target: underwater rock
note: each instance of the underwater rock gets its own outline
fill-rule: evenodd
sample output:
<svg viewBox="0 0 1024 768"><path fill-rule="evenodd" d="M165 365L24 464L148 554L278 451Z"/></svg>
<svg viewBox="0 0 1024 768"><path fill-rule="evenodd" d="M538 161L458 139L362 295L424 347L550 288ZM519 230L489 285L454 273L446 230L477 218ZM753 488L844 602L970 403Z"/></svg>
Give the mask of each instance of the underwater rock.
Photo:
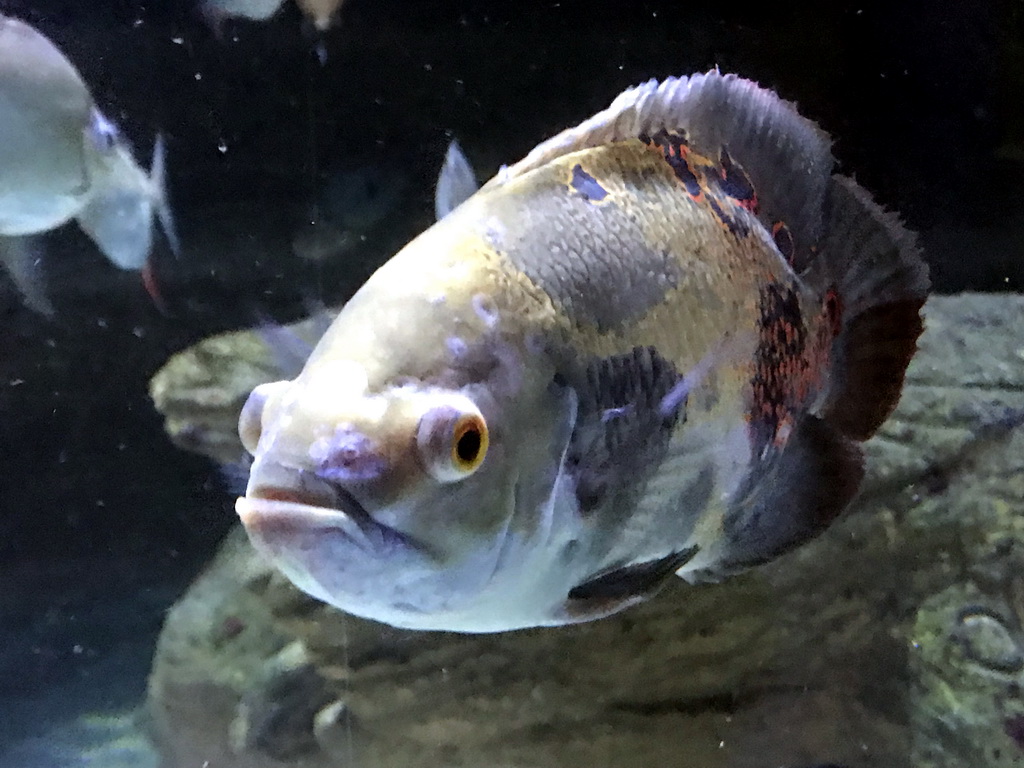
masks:
<svg viewBox="0 0 1024 768"><path fill-rule="evenodd" d="M635 766L689 764L713 768L763 768L768 765L919 766L1005 766L1024 756L1024 699L1021 694L1024 630L1024 437L1024 296L933 297L926 306L927 326L898 411L868 445L869 475L852 512L821 538L766 567L715 585L692 587L680 581L644 605L592 624L489 635L407 632L344 615L303 595L254 554L240 529L230 535L219 554L167 617L150 678L149 709L167 768L204 764L227 768L360 766ZM249 389L276 376L269 348L253 331L217 336L177 355L153 378L152 391L175 442L223 462L242 454L234 424Z"/></svg>
<svg viewBox="0 0 1024 768"><path fill-rule="evenodd" d="M329 312L327 316L316 316L282 328L270 327L224 333L205 340L173 356L151 379L149 391L155 407L165 418L165 430L173 442L182 448L200 453L225 466L242 460L245 454L237 434L238 416L252 389L259 384L295 375L299 370L284 370L293 366L296 352L290 347L303 346L309 351L329 325Z"/></svg>
<svg viewBox="0 0 1024 768"><path fill-rule="evenodd" d="M989 537L1007 536L991 543L991 554L974 563L966 563L967 577L927 599L918 611L911 635L911 668L917 691L913 716L917 764L923 768L952 768L962 766L1012 766L1024 764L1024 561L1024 542L1021 537L1021 524L1007 515L1001 526L994 518ZM1014 447L1020 456L1024 441L1018 439Z"/></svg>

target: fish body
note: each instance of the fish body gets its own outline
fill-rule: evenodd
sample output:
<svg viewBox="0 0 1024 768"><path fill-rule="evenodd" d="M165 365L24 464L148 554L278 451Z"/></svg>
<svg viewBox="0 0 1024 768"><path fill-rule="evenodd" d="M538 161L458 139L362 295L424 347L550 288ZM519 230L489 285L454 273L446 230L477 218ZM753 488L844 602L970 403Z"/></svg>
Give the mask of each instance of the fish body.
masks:
<svg viewBox="0 0 1024 768"><path fill-rule="evenodd" d="M0 111L5 141L0 142L0 165L4 170L4 181L0 187L0 233L7 235L27 234L53 228L69 220L79 208L89 185L89 171L82 134L94 107L90 94L70 61L32 28L14 19L0 17ZM25 69L31 69L32 77L25 77Z"/></svg>
<svg viewBox="0 0 1024 768"><path fill-rule="evenodd" d="M911 236L851 180L833 174L828 138L789 104L746 80L716 72L641 85L620 95L608 109L545 142L500 174L384 264L349 301L294 380L263 385L252 392L239 421L240 436L254 457L246 494L236 505L252 541L301 589L348 612L407 628L484 632L594 620L647 598L675 573L692 582L715 580L774 558L823 531L846 508L863 475L860 443L873 433L895 406L919 334L928 273Z"/></svg>
<svg viewBox="0 0 1024 768"><path fill-rule="evenodd" d="M53 43L32 27L16 19L0 15L0 258L33 307L44 309L49 305L28 264L38 259L29 243L20 238L48 231L76 219L112 263L123 269L144 270L151 250L153 214L157 213L173 246L177 247L164 188L162 139L157 138L151 173L146 173L135 160L129 143L96 106L78 71Z"/></svg>

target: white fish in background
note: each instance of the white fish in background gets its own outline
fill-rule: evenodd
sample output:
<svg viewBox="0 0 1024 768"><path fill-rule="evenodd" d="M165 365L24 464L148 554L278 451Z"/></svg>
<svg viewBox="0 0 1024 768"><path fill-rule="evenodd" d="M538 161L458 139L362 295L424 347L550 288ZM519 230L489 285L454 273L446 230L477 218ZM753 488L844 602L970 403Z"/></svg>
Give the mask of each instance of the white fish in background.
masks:
<svg viewBox="0 0 1024 768"><path fill-rule="evenodd" d="M159 135L156 140L151 170L148 174L136 163L129 145L113 123L100 112L76 68L49 39L24 22L0 14L0 260L32 308L47 313L53 310L40 285L36 267L39 259L28 237L51 230L75 218L107 258L121 269L142 270L147 288L158 302L149 267L154 212L158 216L173 250L178 248L164 186L164 143Z"/></svg>
<svg viewBox="0 0 1024 768"><path fill-rule="evenodd" d="M438 177L435 194L435 211L436 219L440 220L476 192L479 185L471 165L461 149L457 141L453 139L448 146L443 164Z"/></svg>

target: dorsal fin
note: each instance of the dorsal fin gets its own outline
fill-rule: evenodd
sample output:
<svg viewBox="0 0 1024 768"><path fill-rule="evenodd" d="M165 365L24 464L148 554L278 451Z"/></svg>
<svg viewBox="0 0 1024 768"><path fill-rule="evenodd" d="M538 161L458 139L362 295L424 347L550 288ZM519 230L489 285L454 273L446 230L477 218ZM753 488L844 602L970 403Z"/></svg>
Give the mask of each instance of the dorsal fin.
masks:
<svg viewBox="0 0 1024 768"><path fill-rule="evenodd" d="M538 145L523 160L503 170L492 183L500 184L571 152L617 142L665 134L682 138L689 149L717 164L738 166L752 184L758 201L756 214L770 232L781 221L792 238L794 267L800 272L810 261L810 249L821 235L823 203L834 163L827 134L797 112L795 106L749 80L714 70L705 74L647 82L621 93L607 109ZM723 179L729 169L722 167Z"/></svg>

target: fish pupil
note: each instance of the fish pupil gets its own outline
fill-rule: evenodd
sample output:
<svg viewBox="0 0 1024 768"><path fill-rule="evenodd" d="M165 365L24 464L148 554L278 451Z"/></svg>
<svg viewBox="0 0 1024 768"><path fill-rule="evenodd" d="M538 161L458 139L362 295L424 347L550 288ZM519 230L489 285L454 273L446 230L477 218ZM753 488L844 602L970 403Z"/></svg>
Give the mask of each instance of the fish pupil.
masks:
<svg viewBox="0 0 1024 768"><path fill-rule="evenodd" d="M479 454L482 444L482 438L480 432L475 428L468 428L458 439L456 445L456 454L460 461L467 463L471 463L475 462Z"/></svg>

